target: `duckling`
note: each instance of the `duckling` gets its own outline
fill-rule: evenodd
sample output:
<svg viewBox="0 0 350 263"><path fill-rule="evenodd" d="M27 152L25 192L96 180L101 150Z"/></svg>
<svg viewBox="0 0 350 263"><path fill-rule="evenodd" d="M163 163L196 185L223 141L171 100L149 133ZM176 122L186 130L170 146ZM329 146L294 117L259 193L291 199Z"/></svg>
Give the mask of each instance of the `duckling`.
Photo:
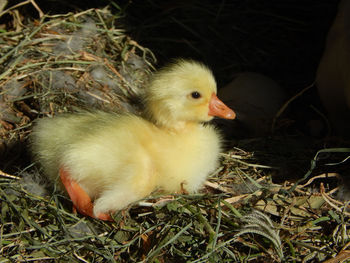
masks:
<svg viewBox="0 0 350 263"><path fill-rule="evenodd" d="M205 124L216 116L228 119L235 119L235 112L216 97L217 87L212 73L204 64L187 60L179 60L156 72L145 91L145 113L142 117L126 113L120 114L97 111L64 115L53 118L43 118L38 120L32 134L33 151L49 179L54 180L59 177L75 208L84 215L103 220L111 220L110 213L123 209L131 203L150 195L156 188L168 192L177 192L183 189L190 193L198 192L208 175L217 168L221 142L220 135L213 126Z"/></svg>

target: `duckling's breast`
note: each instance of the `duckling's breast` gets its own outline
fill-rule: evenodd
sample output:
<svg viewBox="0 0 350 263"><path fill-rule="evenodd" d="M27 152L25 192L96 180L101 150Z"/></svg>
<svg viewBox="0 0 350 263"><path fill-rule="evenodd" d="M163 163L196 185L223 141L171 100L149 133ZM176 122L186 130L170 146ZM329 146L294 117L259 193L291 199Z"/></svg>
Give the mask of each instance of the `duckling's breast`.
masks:
<svg viewBox="0 0 350 263"><path fill-rule="evenodd" d="M167 134L160 143L159 148L158 155L155 166L156 166L159 174L158 185L166 191L173 192L181 190L181 184L183 184L183 188L190 192L195 192L199 190L209 174L217 168L221 144L220 140L220 136L216 130L210 125L203 126L201 125L196 125L174 133Z"/></svg>

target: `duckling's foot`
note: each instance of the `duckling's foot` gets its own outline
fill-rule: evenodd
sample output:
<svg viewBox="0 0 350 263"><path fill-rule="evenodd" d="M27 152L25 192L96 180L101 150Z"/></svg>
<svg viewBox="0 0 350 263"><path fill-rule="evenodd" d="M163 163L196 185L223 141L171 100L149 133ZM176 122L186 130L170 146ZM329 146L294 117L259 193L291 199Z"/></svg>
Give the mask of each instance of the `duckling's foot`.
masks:
<svg viewBox="0 0 350 263"><path fill-rule="evenodd" d="M105 221L113 221L112 217L109 215L111 214L101 213L100 214L99 213L97 217L95 217L95 218Z"/></svg>
<svg viewBox="0 0 350 263"><path fill-rule="evenodd" d="M185 184L188 184L185 182L181 182L180 187L181 187L180 194L183 194L188 195L189 193L184 187Z"/></svg>
<svg viewBox="0 0 350 263"><path fill-rule="evenodd" d="M112 219L110 215L109 214L101 213L99 215L95 216L93 212L93 204L90 197L88 195L80 186L80 185L73 180L71 178L69 174L65 169L61 168L60 167L60 172L59 170L61 180L66 189L71 200L73 204L73 211L77 210L79 212L84 215L88 216L102 220L108 221L112 221Z"/></svg>

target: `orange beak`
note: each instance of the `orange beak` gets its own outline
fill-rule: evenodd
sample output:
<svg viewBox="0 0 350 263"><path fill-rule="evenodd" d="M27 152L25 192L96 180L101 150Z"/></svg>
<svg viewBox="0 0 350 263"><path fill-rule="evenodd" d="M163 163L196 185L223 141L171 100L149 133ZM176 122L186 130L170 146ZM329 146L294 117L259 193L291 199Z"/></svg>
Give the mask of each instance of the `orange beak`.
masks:
<svg viewBox="0 0 350 263"><path fill-rule="evenodd" d="M236 115L234 111L227 106L217 97L215 93L213 93L210 100L209 105L209 113L207 113L211 116L215 116L227 119L235 119Z"/></svg>

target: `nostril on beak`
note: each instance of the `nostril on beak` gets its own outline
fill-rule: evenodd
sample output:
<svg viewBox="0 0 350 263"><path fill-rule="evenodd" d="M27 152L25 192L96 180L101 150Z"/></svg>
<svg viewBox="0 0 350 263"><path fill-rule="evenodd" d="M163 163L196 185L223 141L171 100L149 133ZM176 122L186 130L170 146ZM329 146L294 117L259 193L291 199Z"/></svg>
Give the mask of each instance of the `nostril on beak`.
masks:
<svg viewBox="0 0 350 263"><path fill-rule="evenodd" d="M219 99L218 98L215 93L213 93L210 101L209 108L209 115L211 116L215 116L228 119L234 119L236 115L234 111L228 107Z"/></svg>

